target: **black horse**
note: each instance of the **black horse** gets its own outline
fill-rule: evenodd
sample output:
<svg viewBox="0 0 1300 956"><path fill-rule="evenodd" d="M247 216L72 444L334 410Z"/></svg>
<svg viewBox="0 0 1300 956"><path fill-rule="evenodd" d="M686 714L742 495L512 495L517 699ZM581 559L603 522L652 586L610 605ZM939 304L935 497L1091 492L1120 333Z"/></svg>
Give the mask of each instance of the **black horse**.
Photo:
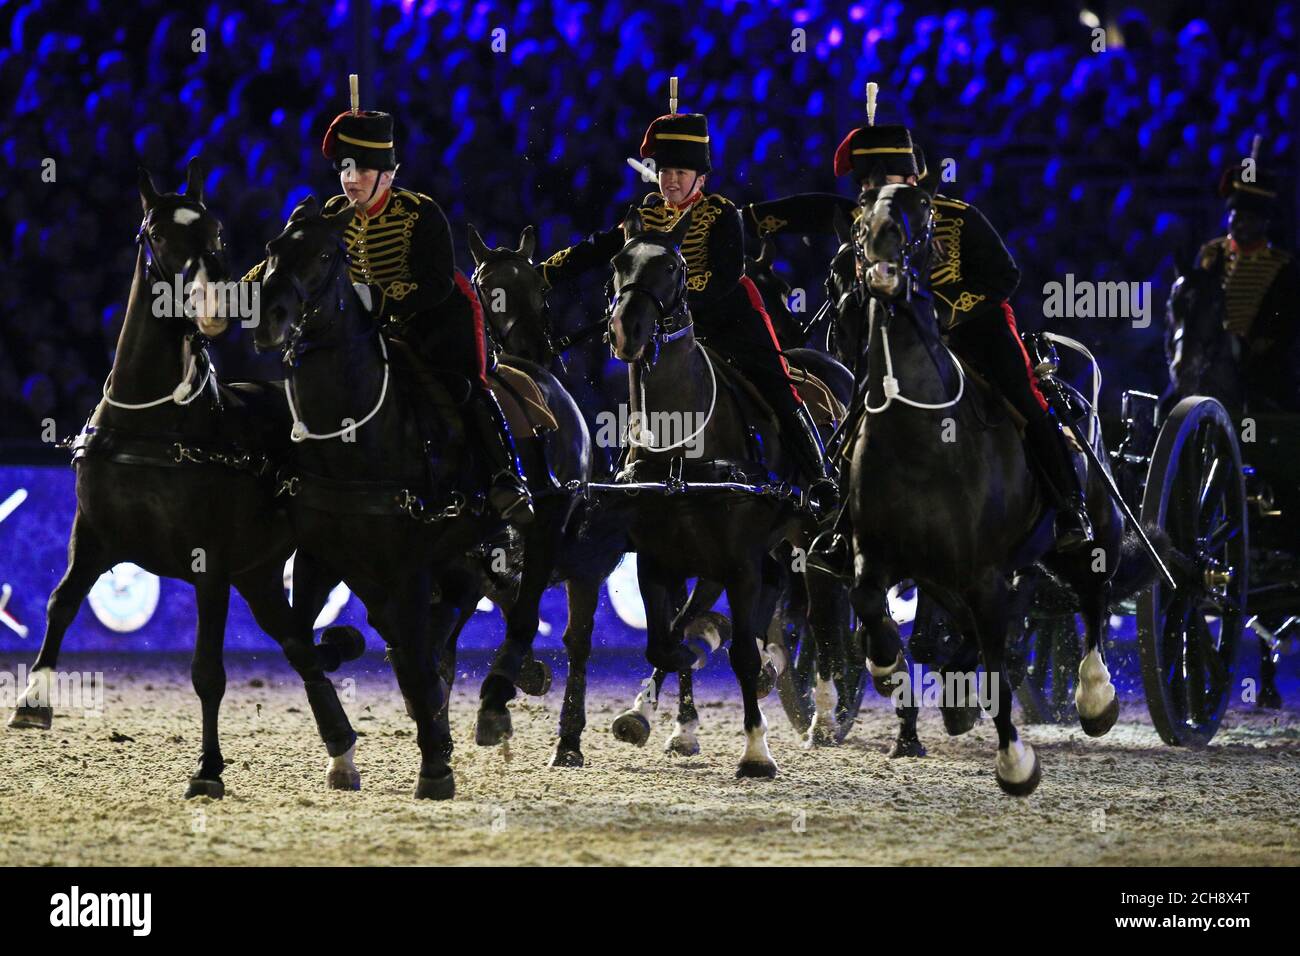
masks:
<svg viewBox="0 0 1300 956"><path fill-rule="evenodd" d="M310 195L294 212L284 231L267 245L268 261L262 287L262 319L254 335L258 350L282 349L286 366L286 393L294 422L292 467L282 483L299 548L295 568L295 581L311 586L343 579L366 606L369 622L388 644L390 657L408 712L416 724L421 763L414 796L446 800L454 795L454 778L448 762L453 748L446 713L447 687L439 675L439 658L460 608L440 599L443 589L462 590L462 558L501 526L475 491L459 484L470 473L462 422L448 392L434 412L427 443L405 368L398 366L398 344L390 346L350 284L342 235L354 212L351 207L331 216L322 216ZM303 633L310 629L310 612L296 608Z"/></svg>
<svg viewBox="0 0 1300 956"><path fill-rule="evenodd" d="M345 755L356 739L321 662L336 667L365 648L354 629L336 629L344 647L313 648L310 631L297 630L283 587L283 568L294 546L286 516L275 507L267 456L284 451L287 418L278 444L266 424L276 390L257 383L218 384L206 346L206 337L223 333L230 317L209 308L208 285L226 279L218 221L204 205L201 164L190 162L185 195L158 192L145 171L138 178L144 216L138 237L140 246L124 323L103 399L74 445L77 505L69 542L67 571L49 599L45 635L33 671L34 685L19 703L8 726L49 729L53 710L39 701L41 683L54 671L65 634L95 579L119 562L131 561L158 575L183 580L194 586L198 613L192 679L202 707L202 752L185 796L222 797L224 761L218 741L218 714L226 683L222 649L231 585L245 598L260 627L278 642L303 683L330 757ZM300 602L317 614L329 585L313 588L299 583ZM193 297L154 312L159 295L172 296L177 280Z"/></svg>
<svg viewBox="0 0 1300 956"><path fill-rule="evenodd" d="M805 511L796 507L777 476L790 470L773 422L755 414L742 381L697 343L686 295L686 267L678 249L682 234L645 231L634 211L623 224L626 244L613 259L614 297L610 310L610 337L615 356L629 363L630 409L636 420L620 482L647 487L636 494L612 493L606 506L627 517L630 538L637 553L640 589L647 616L647 659L655 669L649 694L656 697L664 675L690 667L697 656L683 641L680 615L675 621L672 597L690 576L723 584L731 611L730 659L741 688L747 745L738 770L740 776L771 777L777 772L766 742L766 723L758 704L763 639L779 598L783 574L772 555L783 541L805 548L812 521ZM667 493L684 481L706 486L684 495Z"/></svg>
<svg viewBox="0 0 1300 956"><path fill-rule="evenodd" d="M1097 474L1088 475L1088 500L1095 521L1096 547L1068 553L1053 552L1053 517L1012 420L990 393L976 387L942 343L926 287L931 246L931 199L917 186L884 186L870 211L855 227L855 243L871 296L867 338L868 356L862 410L856 426L852 454L850 511L854 557L853 603L865 627L867 656L873 675L882 683L906 668L897 629L886 610L885 593L891 583L909 578L939 603L967 642L977 642L988 680L986 695L999 736L996 777L1004 792L1025 796L1036 788L1041 774L1038 758L1012 726L1010 694L1001 674L1008 627L1008 577L1037 560L1073 588L1088 634L1075 700L1083 728L1091 737L1106 733L1118 716L1118 700L1102 655L1102 636L1112 579L1117 573L1123 536L1120 516ZM1094 444L1105 461L1098 432Z"/></svg>

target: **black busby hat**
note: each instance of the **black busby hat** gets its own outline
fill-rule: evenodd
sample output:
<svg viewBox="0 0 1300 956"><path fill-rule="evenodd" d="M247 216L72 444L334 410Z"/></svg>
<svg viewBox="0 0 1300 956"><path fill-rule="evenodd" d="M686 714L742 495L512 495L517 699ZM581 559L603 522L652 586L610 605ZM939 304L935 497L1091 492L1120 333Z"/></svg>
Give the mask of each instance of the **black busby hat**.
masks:
<svg viewBox="0 0 1300 956"><path fill-rule="evenodd" d="M834 170L837 176L852 173L856 181L862 182L876 175L915 176L919 174L909 129L903 125L862 126L850 132L843 140L835 153Z"/></svg>
<svg viewBox="0 0 1300 956"><path fill-rule="evenodd" d="M374 111L347 112L339 114L331 123L322 142L322 154L339 168L343 160L351 158L359 168L385 171L395 169L397 165L393 139L394 120L391 114Z"/></svg>
<svg viewBox="0 0 1300 956"><path fill-rule="evenodd" d="M1247 169L1243 166L1229 167L1220 178L1218 190L1220 197L1225 199L1227 210L1238 209L1252 212L1265 218L1271 218L1276 211L1278 198L1278 190L1275 178L1258 168L1258 159L1262 143L1262 135L1253 136L1251 151L1251 175L1247 180Z"/></svg>
<svg viewBox="0 0 1300 956"><path fill-rule="evenodd" d="M707 118L700 113L683 114L671 113L655 119L647 128L640 150L640 156L644 158L654 158L657 168L677 168L694 170L699 173L708 173L711 169Z"/></svg>

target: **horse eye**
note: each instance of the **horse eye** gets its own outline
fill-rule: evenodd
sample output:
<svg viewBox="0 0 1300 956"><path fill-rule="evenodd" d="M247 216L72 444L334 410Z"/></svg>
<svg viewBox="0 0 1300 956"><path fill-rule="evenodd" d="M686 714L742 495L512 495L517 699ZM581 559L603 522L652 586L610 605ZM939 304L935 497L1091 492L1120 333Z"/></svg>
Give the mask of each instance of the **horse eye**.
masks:
<svg viewBox="0 0 1300 956"><path fill-rule="evenodd" d="M327 261L331 258L329 253L322 253L320 257L321 261Z"/></svg>

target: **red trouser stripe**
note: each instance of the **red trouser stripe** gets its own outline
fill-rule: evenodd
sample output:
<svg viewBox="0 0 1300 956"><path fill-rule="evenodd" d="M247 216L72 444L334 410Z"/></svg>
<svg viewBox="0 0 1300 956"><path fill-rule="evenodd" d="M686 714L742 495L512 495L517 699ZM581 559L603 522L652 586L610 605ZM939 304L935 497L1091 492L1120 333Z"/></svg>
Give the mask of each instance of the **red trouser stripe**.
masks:
<svg viewBox="0 0 1300 956"><path fill-rule="evenodd" d="M489 387L486 371L486 353L484 319L481 303L467 277L457 268L454 273L455 282L460 292L469 302L472 313L476 369L480 384L485 388Z"/></svg>
<svg viewBox="0 0 1300 956"><path fill-rule="evenodd" d="M1018 332L1015 317L1009 302L1004 300L1001 305L1007 323L1023 358L1031 389L1035 398L1040 406L1044 411L1048 411L1048 404L1040 388L1039 383L1030 359Z"/></svg>
<svg viewBox="0 0 1300 956"><path fill-rule="evenodd" d="M751 306L761 318L772 345L776 353L796 401L802 405L802 399L794 383L789 380L789 365L781 351L781 347L770 318L764 306L761 295L750 277L745 275L740 278L740 283L747 295Z"/></svg>

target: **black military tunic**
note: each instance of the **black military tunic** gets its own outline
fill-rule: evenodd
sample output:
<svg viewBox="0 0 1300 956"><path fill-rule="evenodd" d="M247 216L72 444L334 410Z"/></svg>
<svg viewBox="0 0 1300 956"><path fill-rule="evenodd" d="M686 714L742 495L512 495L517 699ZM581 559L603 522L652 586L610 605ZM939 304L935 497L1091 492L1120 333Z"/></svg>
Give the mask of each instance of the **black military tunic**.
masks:
<svg viewBox="0 0 1300 956"><path fill-rule="evenodd" d="M411 342L435 367L449 369L486 383L482 315L479 303L463 274L457 270L449 225L439 205L429 195L393 187L363 213L359 211L344 231L344 243L349 254L351 280L370 288L373 314L395 334ZM330 197L322 210L326 215L339 212L350 203L346 195ZM257 264L245 277L245 282L260 278L265 262Z"/></svg>
<svg viewBox="0 0 1300 956"><path fill-rule="evenodd" d="M1291 253L1264 241L1250 250L1244 249L1227 235L1208 241L1198 253L1198 265L1220 277L1224 292L1224 327L1242 341L1243 347L1242 371L1248 391L1285 410L1300 410L1300 377L1295 373L1300 364L1300 337L1296 334L1300 319L1300 268Z"/></svg>
<svg viewBox="0 0 1300 956"><path fill-rule="evenodd" d="M1019 284L1020 271L996 230L975 206L937 193L932 204L936 247L930 282L939 318L945 331L974 317L1002 311L1001 303L1010 298ZM835 194L807 193L746 206L746 224L761 238L778 234L834 234L834 216L839 209L852 223L866 211L857 201Z"/></svg>

